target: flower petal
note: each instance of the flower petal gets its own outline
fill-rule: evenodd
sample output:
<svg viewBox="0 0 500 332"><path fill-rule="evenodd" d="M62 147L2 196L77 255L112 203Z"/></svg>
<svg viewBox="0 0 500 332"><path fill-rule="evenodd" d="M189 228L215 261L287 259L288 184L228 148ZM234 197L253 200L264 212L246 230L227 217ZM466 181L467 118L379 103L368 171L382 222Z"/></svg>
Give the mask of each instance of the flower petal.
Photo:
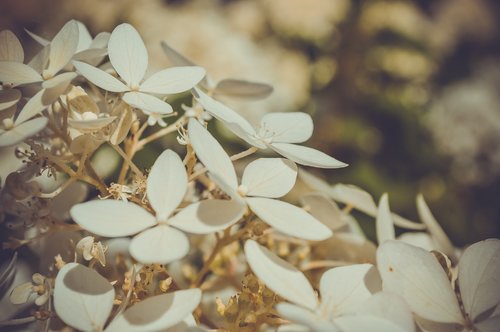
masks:
<svg viewBox="0 0 500 332"><path fill-rule="evenodd" d="M181 203L187 190L188 181L186 171L183 163L178 154L168 149L161 153L152 167L147 180L147 195L151 205L156 212L157 220L161 220L165 221L172 213L177 206Z"/></svg>
<svg viewBox="0 0 500 332"><path fill-rule="evenodd" d="M374 331L395 332L404 332L408 331L391 321L386 319L375 316L367 315L353 315L349 316L340 317L334 321L342 331L357 332Z"/></svg>
<svg viewBox="0 0 500 332"><path fill-rule="evenodd" d="M78 120L68 119L68 122L69 126L75 129L80 130L90 130L92 131L97 130L106 126L113 122L116 118L117 117L101 117L103 118L99 118L91 120Z"/></svg>
<svg viewBox="0 0 500 332"><path fill-rule="evenodd" d="M455 295L445 272L432 254L422 249L397 241L388 241L379 246L377 253L378 268L383 281L384 291L393 292L403 297L414 313L425 319L437 322L465 324Z"/></svg>
<svg viewBox="0 0 500 332"><path fill-rule="evenodd" d="M269 96L274 90L272 86L264 83L253 82L244 80L232 79L223 79L217 83L213 91L213 95L220 95L228 97L239 98L251 100L256 100L263 99Z"/></svg>
<svg viewBox="0 0 500 332"><path fill-rule="evenodd" d="M293 322L295 322L308 327L313 331L318 332L334 332L341 331L333 323L325 319L309 310L297 305L282 302L276 305L276 309L281 316ZM306 331L310 331L308 328Z"/></svg>
<svg viewBox="0 0 500 332"><path fill-rule="evenodd" d="M415 325L410 308L403 298L393 293L387 292L378 292L372 296L366 301L362 303L357 311L357 313L364 315L372 315L389 320L396 324L404 331L412 332L415 331Z"/></svg>
<svg viewBox="0 0 500 332"><path fill-rule="evenodd" d="M111 34L108 44L108 53L110 61L112 65L121 78L123 78L129 87L139 87L140 83L144 76L148 66L148 55L144 43L136 29L129 24L123 23L116 27Z"/></svg>
<svg viewBox="0 0 500 332"><path fill-rule="evenodd" d="M15 89L10 89L6 90L0 90L0 111L4 110L13 106L19 101L21 97L21 93L19 90Z"/></svg>
<svg viewBox="0 0 500 332"><path fill-rule="evenodd" d="M71 20L64 25L63 27L56 35L50 43L49 58L49 63L46 72L51 76L55 76L61 69L67 65L76 52L79 39L79 30L77 22L75 20Z"/></svg>
<svg viewBox="0 0 500 332"><path fill-rule="evenodd" d="M240 220L244 213L246 207L239 202L231 200L214 200L206 200L192 204L182 209L179 213L169 220L169 224L189 233L200 234L210 234L225 229Z"/></svg>
<svg viewBox="0 0 500 332"><path fill-rule="evenodd" d="M458 266L458 280L460 288L461 296L465 310L473 322L478 315L500 303L500 240L496 239L488 239L469 246L464 252L460 258Z"/></svg>
<svg viewBox="0 0 500 332"><path fill-rule="evenodd" d="M45 103L46 99L44 96L46 90L41 90L32 97L28 101L18 115L14 123L17 126L22 123L30 119L40 113L49 105Z"/></svg>
<svg viewBox="0 0 500 332"><path fill-rule="evenodd" d="M141 84L140 91L155 94L174 94L184 92L194 87L205 75L205 70L201 67L172 67L160 71L154 74Z"/></svg>
<svg viewBox="0 0 500 332"><path fill-rule="evenodd" d="M74 72L67 72L55 76L52 78L43 82L41 86L45 89L51 89L56 87L62 85L68 86L71 81L77 76L79 76Z"/></svg>
<svg viewBox="0 0 500 332"><path fill-rule="evenodd" d="M452 259L456 260L455 250L450 240L442 228L434 217L423 197L423 195L419 194L416 199L417 203L417 211L422 222L426 225L428 230L439 247L435 248L447 255Z"/></svg>
<svg viewBox="0 0 500 332"><path fill-rule="evenodd" d="M143 230L156 224L155 217L141 207L133 203L129 202L110 200L96 200L75 205L71 208L70 213L75 222L79 224L83 228L97 235L109 237L117 237L133 235Z"/></svg>
<svg viewBox="0 0 500 332"><path fill-rule="evenodd" d="M248 191L246 194L249 196L256 196L272 198L278 198L284 196L292 189L295 184L297 173L297 166L291 161L281 158L260 158L247 165L244 171L241 183L242 185L247 187Z"/></svg>
<svg viewBox="0 0 500 332"><path fill-rule="evenodd" d="M24 52L21 44L18 38L9 30L4 30L0 32L0 61L9 61L23 63L24 59Z"/></svg>
<svg viewBox="0 0 500 332"><path fill-rule="evenodd" d="M286 143L271 143L269 146L278 153L287 158L297 163L302 165L315 167L322 168L342 168L349 165L337 160L322 152L315 149L298 145Z"/></svg>
<svg viewBox="0 0 500 332"><path fill-rule="evenodd" d="M114 92L122 92L127 91L130 89L119 80L111 75L102 70L80 61L73 61L73 64L80 73L83 76L89 81L99 87L107 91Z"/></svg>
<svg viewBox="0 0 500 332"><path fill-rule="evenodd" d="M158 98L151 95L140 92L134 92L128 92L123 95L122 100L131 106L140 109L146 113L169 114L173 112L171 105Z"/></svg>
<svg viewBox="0 0 500 332"><path fill-rule="evenodd" d="M199 289L188 289L150 297L134 305L113 320L106 329L107 332L136 331L162 331L180 322L198 306L200 302L202 293Z"/></svg>
<svg viewBox="0 0 500 332"><path fill-rule="evenodd" d="M199 160L203 163L210 173L213 173L217 178L221 180L233 190L237 191L238 184L235 170L231 160L218 141L196 120L191 118L188 124L188 133L190 142Z"/></svg>
<svg viewBox="0 0 500 332"><path fill-rule="evenodd" d="M67 263L58 273L55 281L54 296L54 307L59 318L67 324L79 330L88 331L102 329L112 309L115 292L113 286L103 277L94 270L76 263Z"/></svg>
<svg viewBox="0 0 500 332"><path fill-rule="evenodd" d="M343 219L342 213L338 207L335 202L320 193L311 193L301 197L301 203L306 211L308 212L315 218L331 229L335 230L340 228L346 226L346 221L344 217Z"/></svg>
<svg viewBox="0 0 500 332"><path fill-rule="evenodd" d="M92 38L88 30L85 25L81 22L80 21L76 21L78 28L78 44L75 52L79 52L83 50L88 49L92 41Z"/></svg>
<svg viewBox="0 0 500 332"><path fill-rule="evenodd" d="M298 270L291 264L281 259L264 247L252 240L247 240L245 244L244 249L248 264L256 275L267 287L280 296L287 300L300 305L313 311L317 307L318 301L315 293L310 283L303 273Z"/></svg>
<svg viewBox="0 0 500 332"><path fill-rule="evenodd" d="M0 61L0 82L6 83L10 83L14 86L39 82L43 80L40 74L31 67L22 63L9 61Z"/></svg>
<svg viewBox="0 0 500 332"><path fill-rule="evenodd" d="M388 240L395 240L395 231L391 213L390 211L388 197L387 193L384 193L381 197L379 202L378 213L376 219L376 228L377 240L379 244L380 244Z"/></svg>
<svg viewBox="0 0 500 332"><path fill-rule="evenodd" d="M164 224L160 224L160 225L142 232L133 238L129 250L131 255L139 262L145 264L166 264L182 258L188 253L190 244L186 235L182 232Z"/></svg>
<svg viewBox="0 0 500 332"><path fill-rule="evenodd" d="M500 316L494 316L474 324L477 329L481 332L497 332L500 325Z"/></svg>
<svg viewBox="0 0 500 332"><path fill-rule="evenodd" d="M275 113L269 113L264 116L261 121L261 130L269 131L272 135L272 143L301 143L307 140L312 136L313 130L313 124L311 116L309 114L301 112L277 112Z"/></svg>
<svg viewBox="0 0 500 332"><path fill-rule="evenodd" d="M205 110L218 120L222 122L225 126L237 136L254 146L261 148L267 148L264 144L253 138L256 134L255 130L251 124L244 118L236 112L223 104L213 99L199 89L195 88L192 91L195 98L203 107Z"/></svg>
<svg viewBox="0 0 500 332"><path fill-rule="evenodd" d="M12 146L23 141L28 138L33 136L39 132L44 129L48 122L48 119L44 117L40 117L35 119L22 123L9 130L0 133L0 147Z"/></svg>
<svg viewBox="0 0 500 332"><path fill-rule="evenodd" d="M288 203L273 199L248 197L246 201L251 209L257 216L277 230L285 234L293 236L298 238L315 241L319 241L324 240L332 236L332 231L324 225L302 209Z"/></svg>
<svg viewBox="0 0 500 332"><path fill-rule="evenodd" d="M320 282L320 287L321 301L327 308L331 308L330 316L339 316L356 312L361 304L371 297L375 293L381 290L382 284L376 269L372 264L357 264L348 266L334 268L327 271L322 275Z"/></svg>
<svg viewBox="0 0 500 332"><path fill-rule="evenodd" d="M42 46L47 46L50 44L50 40L48 40L26 29L23 30L35 41Z"/></svg>

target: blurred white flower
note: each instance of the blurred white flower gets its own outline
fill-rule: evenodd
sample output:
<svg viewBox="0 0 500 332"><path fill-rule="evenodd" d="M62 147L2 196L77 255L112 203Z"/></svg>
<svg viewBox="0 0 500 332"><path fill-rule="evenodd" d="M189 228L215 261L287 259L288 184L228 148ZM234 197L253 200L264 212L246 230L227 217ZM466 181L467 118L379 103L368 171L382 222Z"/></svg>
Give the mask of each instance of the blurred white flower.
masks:
<svg viewBox="0 0 500 332"><path fill-rule="evenodd" d="M10 301L14 304L22 304L27 302L32 295L36 294L35 304L40 306L46 303L50 296L50 287L47 287L47 278L39 273L32 274L32 282L27 282L20 285L14 288L10 295Z"/></svg>
<svg viewBox="0 0 500 332"><path fill-rule="evenodd" d="M107 249L100 241L94 243L94 237L88 236L83 238L77 243L76 247L76 251L81 254L85 260L90 261L96 259L102 266L106 266L106 260L105 253Z"/></svg>

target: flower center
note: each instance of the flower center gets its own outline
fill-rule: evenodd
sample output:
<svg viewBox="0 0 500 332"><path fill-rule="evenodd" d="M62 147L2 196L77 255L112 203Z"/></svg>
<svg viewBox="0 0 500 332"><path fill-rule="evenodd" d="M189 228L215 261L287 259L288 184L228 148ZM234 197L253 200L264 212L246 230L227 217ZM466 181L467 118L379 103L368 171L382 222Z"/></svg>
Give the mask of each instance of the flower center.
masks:
<svg viewBox="0 0 500 332"><path fill-rule="evenodd" d="M7 118L2 121L2 124L5 129L6 130L10 130L14 127L14 123L12 119L11 118Z"/></svg>
<svg viewBox="0 0 500 332"><path fill-rule="evenodd" d="M240 196L244 197L246 196L249 190L247 186L243 185L241 185L237 188L237 192Z"/></svg>

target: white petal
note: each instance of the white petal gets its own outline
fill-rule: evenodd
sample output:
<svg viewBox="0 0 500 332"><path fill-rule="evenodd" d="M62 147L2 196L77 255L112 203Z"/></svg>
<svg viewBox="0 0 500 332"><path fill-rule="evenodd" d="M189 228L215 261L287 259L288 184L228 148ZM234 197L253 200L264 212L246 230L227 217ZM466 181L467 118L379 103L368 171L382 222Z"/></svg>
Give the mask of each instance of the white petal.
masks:
<svg viewBox="0 0 500 332"><path fill-rule="evenodd" d="M398 325L386 319L374 316L368 315L355 315L353 316L349 316L339 317L335 322L342 331L355 332L375 331L394 332L406 332L407 330L403 329Z"/></svg>
<svg viewBox="0 0 500 332"><path fill-rule="evenodd" d="M31 281L24 283L17 286L13 289L9 296L9 299L11 303L17 305L27 303L31 295L34 295L35 291L33 289L33 285Z"/></svg>
<svg viewBox="0 0 500 332"><path fill-rule="evenodd" d="M371 297L375 293L381 290L381 281L376 269L372 264L357 264L355 265L334 268L325 272L321 278L320 283L321 305L329 309L332 316L339 316L356 312L361 304Z"/></svg>
<svg viewBox="0 0 500 332"><path fill-rule="evenodd" d="M157 159L151 169L147 182L147 195L152 207L156 212L157 220L166 220L167 218L182 201L187 190L188 181L186 171L183 163L178 154L167 148Z"/></svg>
<svg viewBox="0 0 500 332"><path fill-rule="evenodd" d="M338 229L346 225L346 221L342 216L342 214L335 202L326 197L322 194L318 193L311 193L301 197L301 203L306 211L307 211L314 217L333 230Z"/></svg>
<svg viewBox="0 0 500 332"><path fill-rule="evenodd" d="M9 30L4 30L0 32L0 61L9 61L23 63L24 59L24 52L21 44L18 38Z"/></svg>
<svg viewBox="0 0 500 332"><path fill-rule="evenodd" d="M414 246L419 247L428 251L436 250L436 246L434 242L429 234L425 232L406 232L397 237L397 239L408 244L410 244Z"/></svg>
<svg viewBox="0 0 500 332"><path fill-rule="evenodd" d="M315 167L322 168L341 168L349 165L337 160L322 152L315 149L298 145L286 143L273 143L269 146L278 153L287 158L297 163L302 165Z"/></svg>
<svg viewBox="0 0 500 332"><path fill-rule="evenodd" d="M415 331L415 325L410 308L403 298L393 293L385 292L378 292L371 297L360 306L357 312L361 314L372 315L389 320L398 325L402 330L411 332Z"/></svg>
<svg viewBox="0 0 500 332"><path fill-rule="evenodd" d="M122 100L131 106L140 109L145 112L150 113L165 114L169 114L173 112L171 105L158 98L151 95L139 92L128 92L123 95Z"/></svg>
<svg viewBox="0 0 500 332"><path fill-rule="evenodd" d="M48 119L44 117L40 117L35 119L22 123L16 126L10 130L8 130L0 134L0 147L10 146L19 143L43 130L48 123Z"/></svg>
<svg viewBox="0 0 500 332"><path fill-rule="evenodd" d="M383 281L384 290L393 292L403 297L414 313L425 319L437 322L463 324L464 321L455 295L445 272L432 254L422 249L397 241L387 241L381 245L377 251L377 260L379 271Z"/></svg>
<svg viewBox="0 0 500 332"><path fill-rule="evenodd" d="M108 32L101 32L96 35L96 36L92 41L89 47L89 49L95 49L106 48L106 54L107 52L107 47L109 40L111 34Z"/></svg>
<svg viewBox="0 0 500 332"><path fill-rule="evenodd" d="M287 300L300 305L306 308L313 310L317 307L318 301L315 293L307 278L298 270L292 265L281 259L264 247L252 240L247 240L245 244L244 249L248 264L256 275L267 287L280 296Z"/></svg>
<svg viewBox="0 0 500 332"><path fill-rule="evenodd" d="M287 113L283 112L278 112L276 113L268 113L262 118L261 125L261 130L268 131L272 138L272 143L301 143L307 140L312 136L313 130L313 124L311 116L309 114L301 112L291 112Z"/></svg>
<svg viewBox="0 0 500 332"><path fill-rule="evenodd" d="M182 232L164 224L161 224L156 227L144 231L133 238L129 250L131 255L139 262L145 264L150 264L154 263L161 264L167 264L171 262L182 258L189 252L189 241L186 235Z"/></svg>
<svg viewBox="0 0 500 332"><path fill-rule="evenodd" d="M155 94L174 94L183 92L192 89L205 75L205 70L201 67L172 67L160 71L154 74L140 85L140 91Z"/></svg>
<svg viewBox="0 0 500 332"><path fill-rule="evenodd" d="M49 62L47 69L47 73L52 76L55 76L63 67L67 65L76 51L79 37L78 25L75 20L71 20L64 25L63 27L56 35L50 43Z"/></svg>
<svg viewBox="0 0 500 332"><path fill-rule="evenodd" d="M220 95L229 97L247 99L252 100L256 100L265 98L269 96L274 90L272 86L267 84L242 80L234 79L224 79L219 81L213 91L214 95Z"/></svg>
<svg viewBox="0 0 500 332"><path fill-rule="evenodd" d="M182 209L179 213L169 220L169 224L189 233L200 234L210 234L225 229L240 220L244 213L246 207L239 202L231 200L217 200L206 200L192 204Z"/></svg>
<svg viewBox="0 0 500 332"><path fill-rule="evenodd" d="M108 53L110 61L116 71L125 81L129 87L139 87L139 83L143 78L148 66L148 56L146 48L138 32L130 24L124 23L116 27L111 34L108 44Z"/></svg>
<svg viewBox="0 0 500 332"><path fill-rule="evenodd" d="M116 117L101 117L103 118L99 118L91 120L78 120L68 119L68 124L73 128L79 130L93 130L91 131L97 130L104 127L108 125L116 119Z"/></svg>
<svg viewBox="0 0 500 332"><path fill-rule="evenodd" d="M107 91L114 92L122 92L130 90L128 87L116 78L109 74L97 68L83 62L77 61L73 61L73 64L78 71L89 81L95 85Z"/></svg>
<svg viewBox="0 0 500 332"><path fill-rule="evenodd" d="M0 90L0 111L7 109L14 105L19 101L21 97L21 93L19 90L15 89L10 89L6 90Z"/></svg>
<svg viewBox="0 0 500 332"><path fill-rule="evenodd" d="M93 270L77 263L68 263L58 273L55 281L54 296L54 307L59 318L67 324L77 329L87 331L102 329L112 309L115 292L113 286L103 277Z"/></svg>
<svg viewBox="0 0 500 332"><path fill-rule="evenodd" d="M203 163L210 173L212 173L222 180L233 190L237 190L238 184L235 170L231 160L217 140L196 120L191 118L188 124L188 133L190 141L199 160Z"/></svg>
<svg viewBox="0 0 500 332"><path fill-rule="evenodd" d="M247 196L256 196L272 198L278 198L284 196L292 189L295 184L297 173L297 168L296 164L288 160L280 158L260 158L247 165L244 171L241 183L247 188Z"/></svg>
<svg viewBox="0 0 500 332"><path fill-rule="evenodd" d="M377 240L379 244L380 244L388 240L395 240L395 231L391 213L390 211L388 197L387 193L384 193L381 197L379 202L378 213L376 219L376 228Z"/></svg>
<svg viewBox="0 0 500 332"><path fill-rule="evenodd" d="M33 69L29 66L22 63L9 61L0 61L0 82L13 84L14 86L32 83L39 82L43 80L40 74Z"/></svg>
<svg viewBox="0 0 500 332"><path fill-rule="evenodd" d="M91 48L93 49L87 49L77 53L73 56L73 60L76 60L84 62L94 66L97 66L107 54L107 49L95 48Z"/></svg>
<svg viewBox="0 0 500 332"><path fill-rule="evenodd" d="M141 207L133 203L129 202L110 200L96 200L75 205L71 208L70 213L75 222L79 224L82 228L100 236L113 237L130 236L156 224L155 217Z"/></svg>
<svg viewBox="0 0 500 332"><path fill-rule="evenodd" d="M302 167L299 171L299 177L311 190L320 192L324 194L326 194L330 192L331 191L330 186L328 183L319 177L307 171L303 168Z"/></svg>
<svg viewBox="0 0 500 332"><path fill-rule="evenodd" d="M464 252L460 258L458 266L458 279L461 295L465 310L473 322L478 315L500 303L500 240L496 239L488 239L469 246Z"/></svg>
<svg viewBox="0 0 500 332"><path fill-rule="evenodd" d="M47 65L49 60L49 55L50 49L49 45L48 45L44 47L28 62L28 66L32 67L36 72L41 73L43 72Z"/></svg>
<svg viewBox="0 0 500 332"><path fill-rule="evenodd" d="M450 240L433 215L425 201L422 194L417 195L417 211L421 220L427 227L433 238L438 246L437 250L441 251L453 259L456 259L455 252L454 248Z"/></svg>
<svg viewBox="0 0 500 332"><path fill-rule="evenodd" d="M50 79L45 81L41 84L44 89L49 89L54 88L58 86L63 85L67 86L77 75L75 72L68 72L57 75Z"/></svg>
<svg viewBox="0 0 500 332"><path fill-rule="evenodd" d="M23 107L15 121L15 124L19 124L39 114L46 108L51 104L58 99L60 95L66 92L70 82L64 81L60 83L62 84L56 85L52 88L48 89L43 89L38 92L32 97L29 100Z"/></svg>
<svg viewBox="0 0 500 332"><path fill-rule="evenodd" d="M27 34L34 40L39 44L44 47L50 44L50 40L48 40L26 29L24 29Z"/></svg>
<svg viewBox="0 0 500 332"><path fill-rule="evenodd" d="M236 112L223 104L213 99L199 89L195 88L192 90L195 98L203 107L205 110L218 120L224 123L225 126L236 135L250 144L261 148L265 148L265 145L253 138L256 134L255 130L251 124L244 118Z"/></svg>
<svg viewBox="0 0 500 332"><path fill-rule="evenodd" d="M351 185L339 184L335 184L331 189L330 194L333 199L337 201L353 207L369 215L374 216L377 214L377 207L372 197L369 193L358 187Z"/></svg>
<svg viewBox="0 0 500 332"><path fill-rule="evenodd" d="M158 331L166 329L180 322L198 306L200 302L202 293L199 289L189 289L187 290L182 290L166 294L150 297L134 305L113 320L106 329L106 332L110 332L115 331L119 332L124 331Z"/></svg>
<svg viewBox="0 0 500 332"><path fill-rule="evenodd" d="M262 198L252 198L245 199L249 206L254 213L265 222L282 233L306 240L319 241L329 238L332 234L331 230L302 209L288 203L274 199Z"/></svg>
<svg viewBox="0 0 500 332"><path fill-rule="evenodd" d="M79 52L83 50L88 49L92 41L92 38L88 30L85 25L81 22L80 21L76 21L78 28L79 33L78 34L78 43L76 51Z"/></svg>
<svg viewBox="0 0 500 332"><path fill-rule="evenodd" d="M276 305L277 312L283 317L293 322L295 322L308 327L313 331L318 332L334 332L341 331L334 324L330 322L326 319L316 314L311 311L300 306L287 303L280 303ZM308 328L306 331L310 331Z"/></svg>

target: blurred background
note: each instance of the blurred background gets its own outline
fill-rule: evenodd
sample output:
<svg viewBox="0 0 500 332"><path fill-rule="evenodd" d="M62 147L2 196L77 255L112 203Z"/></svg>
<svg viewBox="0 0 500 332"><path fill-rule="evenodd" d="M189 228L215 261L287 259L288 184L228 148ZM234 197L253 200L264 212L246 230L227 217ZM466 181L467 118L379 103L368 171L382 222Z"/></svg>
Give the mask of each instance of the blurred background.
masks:
<svg viewBox="0 0 500 332"><path fill-rule="evenodd" d="M500 2L492 0L439 0L393 1L363 0L163 0L82 0L78 1L38 0L1 0L0 5L0 29L11 29L25 42L27 55L34 54L36 46L23 29L27 29L49 39L72 17L85 23L92 34L111 30L120 22L129 22L137 28L148 47L151 71L170 65L159 44L162 39L196 63L206 68L212 79L237 78L266 82L275 86L275 92L267 99L250 103L231 100L224 101L255 123L266 112L287 111L306 111L314 117L315 132L308 144L350 164L348 168L317 173L332 183L348 183L362 187L378 198L384 191L389 193L392 210L416 220L415 195L422 192L436 217L456 244L460 246L489 237L500 237ZM241 150L240 141L235 139L230 148Z"/></svg>

